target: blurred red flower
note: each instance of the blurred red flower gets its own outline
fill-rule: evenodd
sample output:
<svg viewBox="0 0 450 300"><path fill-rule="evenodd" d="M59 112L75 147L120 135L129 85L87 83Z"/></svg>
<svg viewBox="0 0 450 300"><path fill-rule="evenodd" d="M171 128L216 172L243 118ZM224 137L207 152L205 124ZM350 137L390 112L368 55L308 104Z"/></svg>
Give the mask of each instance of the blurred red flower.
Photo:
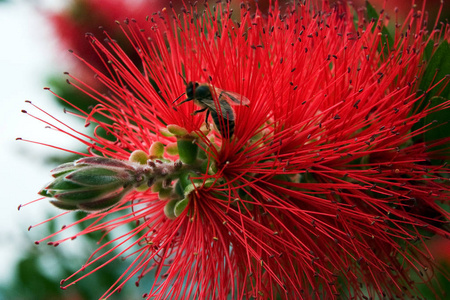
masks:
<svg viewBox="0 0 450 300"><path fill-rule="evenodd" d="M49 14L49 18L53 26L56 36L59 40L63 49L70 49L74 51L93 65L93 66L105 72L103 60L83 38L86 33L100 35L105 29L110 35L118 38L118 42L122 44L125 51L130 54L130 58L136 63L140 60L138 55L133 54L133 50L130 44L126 43L126 39L121 33L121 29L114 25L116 20L121 22L131 17L140 22L144 22L146 17L168 5L167 1L158 0L144 1L108 0L72 0L65 10ZM90 80L87 74L91 74L84 64L77 64L78 72L86 72L84 80ZM177 0L174 2L180 5L181 1ZM89 84L95 84L91 80Z"/></svg>
<svg viewBox="0 0 450 300"><path fill-rule="evenodd" d="M382 21L369 22L359 14L357 28L347 5L311 7L309 2L284 11L270 10L266 16L248 13L244 4L238 21L234 21L229 7L215 6L199 12L192 6L183 8L180 16L163 11L149 19L144 27L132 21L120 25L142 63L136 66L118 44L108 36L104 44L89 34L90 43L103 59L108 69L104 74L89 64L98 80L111 91L103 95L69 74L71 84L95 98L99 103L88 114L78 110L72 113L97 126L93 137L54 123L54 128L72 135L87 146L90 157L56 168L52 174L56 179L40 193L55 198L53 204L66 209L83 209L91 212L79 221L89 224L75 236L55 238L70 226L38 242L53 238L52 246L93 231L122 232L120 236L102 244L80 271L61 283L66 288L122 255L131 261L129 268L102 297L108 297L134 276L138 282L152 271L157 278L143 297L159 299L218 299L237 298L284 299L388 297L409 297L418 291L410 272L428 277L423 271L434 266L423 243L430 232L448 238L449 213L436 203L450 201L447 164L430 164L430 160L448 159L447 149L438 148L449 140L411 141L430 127L415 129L414 125L431 113L449 108L450 100L420 109L427 96L416 92L424 69L423 61L426 43L431 39L423 29L423 17L412 14L389 42L384 36ZM186 91L189 100L193 93L196 103L171 104ZM215 129L209 131L203 125L207 112L211 117ZM186 81L208 84L193 87L193 91L186 90ZM443 90L447 81L441 79L434 87ZM133 230L119 231L126 224L133 224ZM198 105L204 112L192 116ZM226 95L240 102L232 104Z"/></svg>

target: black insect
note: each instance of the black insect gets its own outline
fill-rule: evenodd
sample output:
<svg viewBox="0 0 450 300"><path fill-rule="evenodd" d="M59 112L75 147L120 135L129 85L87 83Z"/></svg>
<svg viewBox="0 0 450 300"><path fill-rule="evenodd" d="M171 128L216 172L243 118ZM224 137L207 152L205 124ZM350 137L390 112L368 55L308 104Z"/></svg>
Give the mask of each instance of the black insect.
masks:
<svg viewBox="0 0 450 300"><path fill-rule="evenodd" d="M232 137L234 133L235 121L235 112L232 106L243 105L248 107L250 101L245 97L236 93L227 91L217 88L205 83L203 85L196 82L189 82L186 87L186 92L187 98L177 105L180 105L186 102L193 101L198 106L202 108L193 112L193 115L206 111L206 116L205 121L207 125L209 114L212 117L216 130L220 133L222 137L228 139ZM215 94L217 96L218 102L213 100ZM178 100L177 98L174 102Z"/></svg>

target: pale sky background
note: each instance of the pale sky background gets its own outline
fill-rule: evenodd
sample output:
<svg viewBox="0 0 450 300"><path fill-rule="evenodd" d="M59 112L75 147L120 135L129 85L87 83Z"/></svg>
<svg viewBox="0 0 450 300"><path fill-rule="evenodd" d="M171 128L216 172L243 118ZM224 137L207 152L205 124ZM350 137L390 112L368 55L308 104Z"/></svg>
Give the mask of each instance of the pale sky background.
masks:
<svg viewBox="0 0 450 300"><path fill-rule="evenodd" d="M48 0L43 1L23 0L9 0L0 4L0 32L2 41L0 47L0 85L1 91L0 104L0 186L2 193L0 201L0 284L10 279L14 265L21 256L22 250L33 246L33 241L43 237L39 229L27 231L28 226L39 222L58 211L44 201L16 210L19 205L38 198L37 191L51 179L49 171L52 166L45 165L44 159L50 155L62 155L61 151L25 142L15 141L17 137L39 141L75 149L77 144L72 140L52 130L45 129L45 125L22 113L22 109L43 117L39 112L23 101L30 100L48 112L72 124L73 118L64 114L61 107L56 105L50 93L44 89L50 76L63 76L62 72L71 69L68 62L69 54L58 46L43 12L59 8L68 1Z"/></svg>

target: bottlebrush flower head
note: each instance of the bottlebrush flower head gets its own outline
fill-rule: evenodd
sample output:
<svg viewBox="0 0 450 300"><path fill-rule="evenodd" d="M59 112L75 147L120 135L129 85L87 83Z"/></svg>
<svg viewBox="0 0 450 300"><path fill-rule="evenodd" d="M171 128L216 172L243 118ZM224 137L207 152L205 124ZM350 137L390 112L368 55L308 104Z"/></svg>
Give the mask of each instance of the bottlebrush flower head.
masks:
<svg viewBox="0 0 450 300"><path fill-rule="evenodd" d="M108 242L103 242L84 266L61 284L65 289L116 258L125 257L131 265L101 298L120 290L127 281L155 277L143 298L167 299L292 299L366 297L409 297L417 292L416 282L423 281L430 284L431 271L435 266L423 243L431 233L448 238L449 213L441 206L450 200L448 174L448 138L431 140L425 136L440 124L425 122L429 116L449 109L447 78L434 75L424 88L420 85L429 77L426 61L431 53L439 54L449 47L446 43L433 45L432 38L439 38L439 32L426 33L424 15L412 10L404 24L398 24L392 37L385 32L383 15L366 20L360 12L356 20L347 5L330 6L324 2L319 5L307 1L282 12L274 7L266 14L249 12L242 3L239 17L227 5L207 6L204 12L187 5L179 15L164 10L143 24L132 21L118 24L143 62L137 66L108 34L105 43L88 34L91 44L104 60L109 72L101 73L87 62L100 82L111 91L103 95L69 73L69 83L92 97L99 103L86 113L74 107L73 114L96 126L92 137L59 123L47 124L87 145L86 158L58 167L53 173L55 179L40 192L43 196L56 198L54 204L62 208L87 210L88 214L78 222L90 224L74 236L61 237L69 226L39 242L51 239L54 245L94 231L112 232L131 224L133 229ZM79 198L79 190L100 193ZM113 192L114 201L101 201Z"/></svg>

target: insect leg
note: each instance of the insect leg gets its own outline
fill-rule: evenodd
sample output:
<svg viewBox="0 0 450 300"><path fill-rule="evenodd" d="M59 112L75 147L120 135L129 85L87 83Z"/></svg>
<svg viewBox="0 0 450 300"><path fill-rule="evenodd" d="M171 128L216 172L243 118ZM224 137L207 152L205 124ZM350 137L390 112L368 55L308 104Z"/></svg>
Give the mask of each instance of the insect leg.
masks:
<svg viewBox="0 0 450 300"><path fill-rule="evenodd" d="M197 110L190 114L194 116L195 115L198 113L204 112L204 111L208 109L208 107L205 107L205 108L198 110Z"/></svg>
<svg viewBox="0 0 450 300"><path fill-rule="evenodd" d="M209 131L210 127L210 124L209 126L208 119L210 114L210 110L207 110L205 121L206 127Z"/></svg>
<svg viewBox="0 0 450 300"><path fill-rule="evenodd" d="M195 99L189 98L188 98L184 100L178 104L176 105L179 106L184 103L194 100Z"/></svg>

